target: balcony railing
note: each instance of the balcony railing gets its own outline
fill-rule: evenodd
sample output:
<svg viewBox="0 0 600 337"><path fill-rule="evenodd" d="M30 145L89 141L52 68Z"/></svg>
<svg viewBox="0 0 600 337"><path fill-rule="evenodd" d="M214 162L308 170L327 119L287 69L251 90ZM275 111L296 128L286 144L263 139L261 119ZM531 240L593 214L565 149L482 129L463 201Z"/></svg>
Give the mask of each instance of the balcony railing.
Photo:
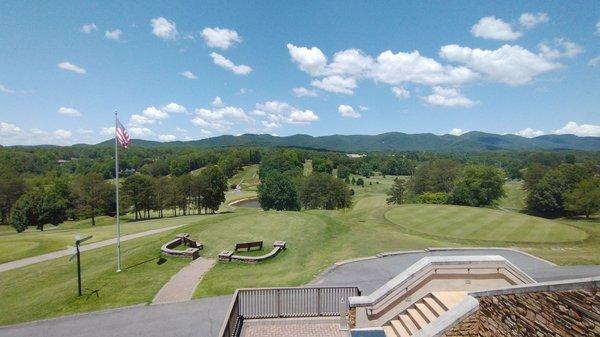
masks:
<svg viewBox="0 0 600 337"><path fill-rule="evenodd" d="M317 317L336 316L340 314L340 301L348 302L348 297L360 296L361 292L358 287L299 287L295 288L270 288L240 289L235 292L228 312L220 332L220 337L239 337L244 319L279 318L306 317Z"/></svg>

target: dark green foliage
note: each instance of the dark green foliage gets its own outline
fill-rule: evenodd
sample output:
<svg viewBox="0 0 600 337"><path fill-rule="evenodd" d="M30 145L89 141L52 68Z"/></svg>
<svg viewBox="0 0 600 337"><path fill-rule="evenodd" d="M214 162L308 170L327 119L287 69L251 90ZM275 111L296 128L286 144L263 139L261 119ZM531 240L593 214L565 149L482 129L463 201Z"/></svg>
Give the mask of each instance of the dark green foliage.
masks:
<svg viewBox="0 0 600 337"><path fill-rule="evenodd" d="M12 206L16 201L25 191L25 182L21 176L16 171L8 169L4 170L0 169L0 223L8 223L10 216Z"/></svg>
<svg viewBox="0 0 600 337"><path fill-rule="evenodd" d="M115 200L115 186L105 181L100 173L89 173L83 176L78 176L73 183L73 192L76 199L75 204L80 215L87 217L91 217L93 227L95 224L95 217L100 214L106 214Z"/></svg>
<svg viewBox="0 0 600 337"><path fill-rule="evenodd" d="M365 187L364 186L364 181L363 179L359 177L356 181L356 185L359 186Z"/></svg>
<svg viewBox="0 0 600 337"><path fill-rule="evenodd" d="M448 202L452 204L474 206L488 206L493 204L499 199L505 195L503 188L504 182L504 175L501 170L492 166L475 165L471 165L465 167L455 184L449 197Z"/></svg>
<svg viewBox="0 0 600 337"><path fill-rule="evenodd" d="M299 196L301 205L306 209L326 209L331 210L351 207L351 192L343 181L328 174L319 172L315 172L302 180L299 190Z"/></svg>
<svg viewBox="0 0 600 337"><path fill-rule="evenodd" d="M259 177L262 179L268 172L275 171L286 175L290 177L302 175L303 171L303 165L297 152L293 150L278 150L264 156L259 168Z"/></svg>
<svg viewBox="0 0 600 337"><path fill-rule="evenodd" d="M332 174L334 165L332 161L330 159L322 158L315 158L312 163L313 171L316 172L320 172L325 173Z"/></svg>
<svg viewBox="0 0 600 337"><path fill-rule="evenodd" d="M549 168L538 163L534 163L528 167L524 170L523 177L524 182L523 187L526 191L531 191L536 184L541 180L544 175L548 172Z"/></svg>
<svg viewBox="0 0 600 337"><path fill-rule="evenodd" d="M437 159L425 163L417 167L414 174L409 181L409 188L414 195L418 195L427 192L439 192L450 193L454 186L454 181L459 175L461 171L461 165L457 162L445 159Z"/></svg>
<svg viewBox="0 0 600 337"><path fill-rule="evenodd" d="M125 201L132 206L136 221L137 219L150 217L150 211L154 208L155 196L153 182L152 178L149 176L139 174L135 174L126 178L123 182L121 191L123 192Z"/></svg>
<svg viewBox="0 0 600 337"><path fill-rule="evenodd" d="M583 214L588 219L590 215L600 211L600 177L590 177L579 182L565 197L565 209L575 214L579 215Z"/></svg>
<svg viewBox="0 0 600 337"><path fill-rule="evenodd" d="M261 183L258 187L258 200L263 210L268 210L273 209L278 211L282 211L286 210L291 211L298 211L300 207L298 199L298 193L295 185L292 181L291 178L275 170L271 170L262 177Z"/></svg>
<svg viewBox="0 0 600 337"><path fill-rule="evenodd" d="M386 200L387 204L403 204L405 200L405 191L406 189L404 180L397 178L396 178L389 192L387 193L389 197Z"/></svg>
<svg viewBox="0 0 600 337"><path fill-rule="evenodd" d="M349 177L350 173L350 168L342 164L337 167L337 177L341 179L346 179Z"/></svg>
<svg viewBox="0 0 600 337"><path fill-rule="evenodd" d="M425 193L418 195L415 200L416 203L429 204L446 204L448 199L448 194L444 192L425 192Z"/></svg>
<svg viewBox="0 0 600 337"><path fill-rule="evenodd" d="M200 203L205 210L214 213L219 209L220 204L225 201L225 193L227 190L227 180L219 166L213 165L201 171L200 175L200 189L201 201Z"/></svg>
<svg viewBox="0 0 600 337"><path fill-rule="evenodd" d="M45 224L57 225L67 219L67 203L53 186L37 186L23 194L16 202L11 213L11 224L18 232L22 232L29 226L36 226L37 229L43 231Z"/></svg>

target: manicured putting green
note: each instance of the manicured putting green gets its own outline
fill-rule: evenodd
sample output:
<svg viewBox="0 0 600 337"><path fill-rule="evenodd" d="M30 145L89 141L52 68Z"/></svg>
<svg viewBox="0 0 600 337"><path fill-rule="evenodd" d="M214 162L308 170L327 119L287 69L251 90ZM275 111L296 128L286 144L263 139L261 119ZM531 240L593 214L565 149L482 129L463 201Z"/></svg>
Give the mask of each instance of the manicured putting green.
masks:
<svg viewBox="0 0 600 337"><path fill-rule="evenodd" d="M587 235L584 231L555 221L521 214L483 208L443 205L403 205L389 211L384 215L387 219L396 224L417 232L442 237L469 240L476 240L502 242L527 242L544 243L577 241L586 239Z"/></svg>

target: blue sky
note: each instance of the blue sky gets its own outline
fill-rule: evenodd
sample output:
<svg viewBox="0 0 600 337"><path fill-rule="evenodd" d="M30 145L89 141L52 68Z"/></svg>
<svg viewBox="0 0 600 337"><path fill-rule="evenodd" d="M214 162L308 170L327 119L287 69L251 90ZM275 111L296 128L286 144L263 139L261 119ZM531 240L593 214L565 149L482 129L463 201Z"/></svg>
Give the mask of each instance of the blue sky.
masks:
<svg viewBox="0 0 600 337"><path fill-rule="evenodd" d="M80 1L46 2L2 1L0 7L0 145L96 143L111 137L115 109L134 138L168 141L198 139L222 134L265 133L284 135L374 134L391 131L411 133L459 134L471 130L532 136L554 133L600 136L600 3L596 1L561 2L506 1L487 3L476 1L429 2L345 1L310 2L270 1L84 2Z"/></svg>

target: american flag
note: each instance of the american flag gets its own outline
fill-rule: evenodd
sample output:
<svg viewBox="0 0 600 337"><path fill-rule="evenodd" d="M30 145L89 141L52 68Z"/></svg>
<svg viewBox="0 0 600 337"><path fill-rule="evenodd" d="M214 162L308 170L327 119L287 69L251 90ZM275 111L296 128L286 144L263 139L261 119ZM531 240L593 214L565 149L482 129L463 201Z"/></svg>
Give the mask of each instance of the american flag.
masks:
<svg viewBox="0 0 600 337"><path fill-rule="evenodd" d="M123 148L127 149L129 144L131 143L131 140L126 130L117 118L116 123L116 128L115 130L117 139Z"/></svg>

